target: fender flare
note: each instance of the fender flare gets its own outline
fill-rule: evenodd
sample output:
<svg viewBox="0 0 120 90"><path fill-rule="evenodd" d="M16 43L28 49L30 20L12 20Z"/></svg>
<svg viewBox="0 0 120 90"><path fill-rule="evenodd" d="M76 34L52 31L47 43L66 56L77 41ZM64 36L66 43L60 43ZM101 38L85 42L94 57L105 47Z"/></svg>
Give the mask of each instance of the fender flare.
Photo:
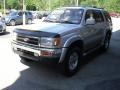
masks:
<svg viewBox="0 0 120 90"><path fill-rule="evenodd" d="M70 46L74 43L78 41L82 41L82 38L81 37L76 35L76 36L71 37L67 40L63 46L61 55L59 61L59 63L62 63L64 60L66 54Z"/></svg>

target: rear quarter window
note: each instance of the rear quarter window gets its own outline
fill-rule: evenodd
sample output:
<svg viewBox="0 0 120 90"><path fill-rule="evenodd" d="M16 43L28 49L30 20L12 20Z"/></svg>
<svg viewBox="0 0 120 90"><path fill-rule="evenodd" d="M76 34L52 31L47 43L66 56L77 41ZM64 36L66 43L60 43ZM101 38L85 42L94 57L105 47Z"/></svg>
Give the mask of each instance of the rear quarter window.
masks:
<svg viewBox="0 0 120 90"><path fill-rule="evenodd" d="M94 17L96 22L99 23L99 22L103 22L104 20L103 16L100 10L93 10Z"/></svg>
<svg viewBox="0 0 120 90"><path fill-rule="evenodd" d="M107 22L112 22L111 19L111 18L108 12L104 11L104 15Z"/></svg>

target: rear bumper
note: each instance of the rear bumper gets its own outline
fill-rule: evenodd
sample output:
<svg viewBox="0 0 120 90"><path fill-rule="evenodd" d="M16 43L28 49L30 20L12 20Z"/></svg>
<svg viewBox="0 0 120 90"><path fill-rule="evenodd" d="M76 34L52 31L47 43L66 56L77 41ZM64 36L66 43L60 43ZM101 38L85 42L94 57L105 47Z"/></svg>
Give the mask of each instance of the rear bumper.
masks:
<svg viewBox="0 0 120 90"><path fill-rule="evenodd" d="M44 61L42 62L47 61L49 61L52 62L50 61L55 62L59 62L59 61L61 54L61 49L52 49L38 48L27 46L19 45L15 43L12 42L12 48L15 53L23 57L36 61ZM50 55L52 56L45 56L41 54L42 51L55 52Z"/></svg>
<svg viewBox="0 0 120 90"><path fill-rule="evenodd" d="M2 26L0 29L0 33L2 33L6 32L6 27Z"/></svg>

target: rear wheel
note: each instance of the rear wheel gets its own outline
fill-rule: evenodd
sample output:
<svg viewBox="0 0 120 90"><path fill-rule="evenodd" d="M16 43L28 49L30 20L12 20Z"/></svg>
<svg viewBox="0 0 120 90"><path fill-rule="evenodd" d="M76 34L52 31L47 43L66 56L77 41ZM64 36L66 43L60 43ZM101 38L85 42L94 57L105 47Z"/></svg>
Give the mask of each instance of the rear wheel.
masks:
<svg viewBox="0 0 120 90"><path fill-rule="evenodd" d="M30 19L28 19L27 22L27 24L32 24L32 20Z"/></svg>
<svg viewBox="0 0 120 90"><path fill-rule="evenodd" d="M105 38L104 43L102 47L103 52L104 51L107 51L109 47L110 41L110 37L111 37L109 33L107 33Z"/></svg>
<svg viewBox="0 0 120 90"><path fill-rule="evenodd" d="M67 76L71 76L75 74L79 69L80 65L80 60L82 56L79 48L77 47L73 47L69 49L66 55L65 59L63 63L63 70L65 75Z"/></svg>
<svg viewBox="0 0 120 90"><path fill-rule="evenodd" d="M15 26L16 24L15 20L11 20L10 23L11 26Z"/></svg>

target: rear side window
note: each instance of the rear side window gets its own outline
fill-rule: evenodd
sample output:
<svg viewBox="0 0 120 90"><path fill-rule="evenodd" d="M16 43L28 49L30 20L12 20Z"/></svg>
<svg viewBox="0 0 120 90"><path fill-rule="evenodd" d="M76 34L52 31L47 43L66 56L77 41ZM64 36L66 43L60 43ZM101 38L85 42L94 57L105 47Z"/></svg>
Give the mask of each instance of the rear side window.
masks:
<svg viewBox="0 0 120 90"><path fill-rule="evenodd" d="M111 19L111 18L108 12L104 11L105 18L107 22L112 22Z"/></svg>
<svg viewBox="0 0 120 90"><path fill-rule="evenodd" d="M93 15L95 19L95 20L98 24L98 22L103 22L104 20L103 16L100 10L93 10Z"/></svg>
<svg viewBox="0 0 120 90"><path fill-rule="evenodd" d="M25 15L32 15L32 13L30 12L25 12Z"/></svg>
<svg viewBox="0 0 120 90"><path fill-rule="evenodd" d="M85 17L85 21L89 18L91 17L92 14L92 16L95 20L96 23L99 23L104 21L103 15L102 14L100 10L95 10L89 9L91 10L87 10Z"/></svg>
<svg viewBox="0 0 120 90"><path fill-rule="evenodd" d="M21 12L19 12L18 15L21 16L24 14Z"/></svg>

